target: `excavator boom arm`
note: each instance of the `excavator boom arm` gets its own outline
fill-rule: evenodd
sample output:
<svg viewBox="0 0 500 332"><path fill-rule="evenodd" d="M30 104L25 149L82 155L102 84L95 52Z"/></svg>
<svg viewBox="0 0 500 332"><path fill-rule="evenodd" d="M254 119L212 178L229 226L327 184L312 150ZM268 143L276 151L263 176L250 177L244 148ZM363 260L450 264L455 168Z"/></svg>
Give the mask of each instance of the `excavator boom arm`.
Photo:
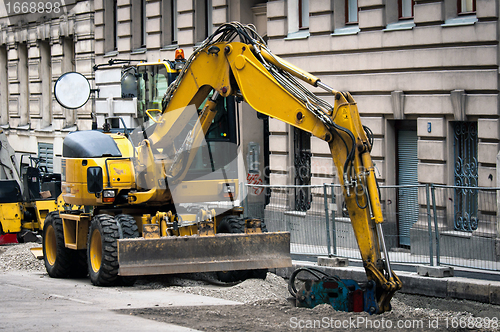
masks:
<svg viewBox="0 0 500 332"><path fill-rule="evenodd" d="M257 111L306 131L328 143L343 188L345 200L368 278L377 284L377 312L390 311L390 300L394 292L403 286L391 269L384 244L381 224L383 220L378 189L370 153L372 142L369 130L362 125L356 103L349 93L336 91L324 84L316 77L275 56L252 29L235 23L222 26L193 53L175 81L168 89L163 100L162 116L156 129L149 139L149 147L173 139L180 131L179 125L184 114L177 111L193 104L198 108L212 91L221 96L239 95ZM191 133L195 137L206 132L216 111L214 105L208 105L199 115L201 125L197 126L198 133ZM311 93L299 80L330 92L335 96L333 106ZM177 180L182 180L184 173L176 176ZM236 36L240 37L241 42L233 41ZM216 98L212 98L207 104L216 102ZM184 169L189 168L190 157ZM381 256L381 248L384 253L385 262ZM196 148L189 153L196 154Z"/></svg>

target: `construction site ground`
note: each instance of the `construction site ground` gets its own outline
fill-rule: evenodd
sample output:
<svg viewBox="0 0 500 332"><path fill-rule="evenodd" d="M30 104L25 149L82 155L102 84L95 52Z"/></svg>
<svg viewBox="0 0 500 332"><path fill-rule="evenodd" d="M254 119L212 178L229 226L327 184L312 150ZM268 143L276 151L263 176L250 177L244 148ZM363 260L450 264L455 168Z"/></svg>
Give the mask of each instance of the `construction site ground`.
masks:
<svg viewBox="0 0 500 332"><path fill-rule="evenodd" d="M35 259L28 250L36 244L0 245L0 287L3 305L0 314L3 329L7 331L94 331L107 330L132 331L144 330L159 331L278 331L369 330L446 331L450 330L499 331L500 305L467 300L418 295L418 290L414 289L414 294L397 293L392 302L392 311L372 316L365 313L348 313L335 311L328 305L320 305L313 309L297 308L287 289L287 280L274 273L268 273L266 280L250 279L238 284L222 286L216 282L213 274L207 273L139 278L133 287L114 287L102 288L93 286L88 279L52 279L46 274L43 262ZM426 295L436 279L427 278ZM285 271L276 271L281 275Z"/></svg>

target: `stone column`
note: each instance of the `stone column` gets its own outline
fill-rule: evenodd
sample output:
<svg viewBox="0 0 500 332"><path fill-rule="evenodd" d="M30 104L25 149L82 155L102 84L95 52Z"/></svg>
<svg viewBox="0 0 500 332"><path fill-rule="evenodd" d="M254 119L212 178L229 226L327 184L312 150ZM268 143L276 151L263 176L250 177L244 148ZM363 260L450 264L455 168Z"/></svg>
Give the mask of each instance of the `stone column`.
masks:
<svg viewBox="0 0 500 332"><path fill-rule="evenodd" d="M497 238L500 239L500 195L497 190ZM496 176L497 182L497 188L500 188L500 152L498 152L496 160L496 166L497 178ZM500 254L500 248L497 248L497 254ZM497 242L500 241L500 240L497 240Z"/></svg>
<svg viewBox="0 0 500 332"><path fill-rule="evenodd" d="M500 195L498 191L497 192L497 204L496 233L496 237L495 246L497 259L500 258ZM496 170L497 187L500 187L500 151L497 155L496 162Z"/></svg>

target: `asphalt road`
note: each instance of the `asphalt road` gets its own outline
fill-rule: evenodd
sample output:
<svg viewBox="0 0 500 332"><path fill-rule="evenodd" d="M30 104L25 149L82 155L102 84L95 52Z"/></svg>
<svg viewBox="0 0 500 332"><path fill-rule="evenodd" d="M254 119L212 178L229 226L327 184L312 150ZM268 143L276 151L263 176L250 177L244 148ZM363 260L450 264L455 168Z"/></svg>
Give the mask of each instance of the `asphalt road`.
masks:
<svg viewBox="0 0 500 332"><path fill-rule="evenodd" d="M41 272L5 272L0 275L0 292L1 296L0 315L0 330L5 331L86 331L118 331L122 332L131 331L196 331L180 326L129 315L119 314L113 310L122 309L211 305L234 305L240 303L225 300L170 291L150 289L145 290L129 287L113 287L105 288L92 286L89 279L53 279Z"/></svg>

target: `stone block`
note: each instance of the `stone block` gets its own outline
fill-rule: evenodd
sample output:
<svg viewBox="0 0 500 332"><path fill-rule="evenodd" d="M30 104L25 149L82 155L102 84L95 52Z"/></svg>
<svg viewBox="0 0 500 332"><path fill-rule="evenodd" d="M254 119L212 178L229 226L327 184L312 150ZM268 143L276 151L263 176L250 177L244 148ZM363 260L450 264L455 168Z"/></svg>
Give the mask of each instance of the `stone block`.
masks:
<svg viewBox="0 0 500 332"><path fill-rule="evenodd" d="M213 24L221 24L227 22L227 11L225 7L221 7L221 8L214 9L212 12L212 20Z"/></svg>
<svg viewBox="0 0 500 332"><path fill-rule="evenodd" d="M385 4L385 1L383 0L358 0L358 7L362 8L365 7L380 6Z"/></svg>
<svg viewBox="0 0 500 332"><path fill-rule="evenodd" d="M423 118L418 118L417 123L417 135L423 137L446 137L447 135L446 120L443 118L425 118L421 117ZM430 122L430 133L428 127Z"/></svg>
<svg viewBox="0 0 500 332"><path fill-rule="evenodd" d="M37 82L38 83L29 83L29 87L28 89L31 95L35 94L37 95L41 93L41 84Z"/></svg>
<svg viewBox="0 0 500 332"><path fill-rule="evenodd" d="M311 160L311 172L314 174L328 174L326 175L334 174L336 173L334 164L332 158L320 157L312 157Z"/></svg>
<svg viewBox="0 0 500 332"><path fill-rule="evenodd" d="M478 186L483 187L494 187L496 184L496 168L492 167L488 167L480 166L478 169Z"/></svg>
<svg viewBox="0 0 500 332"><path fill-rule="evenodd" d="M161 14L161 3L159 2L154 2L148 1L146 4L146 15L148 18L157 16Z"/></svg>
<svg viewBox="0 0 500 332"><path fill-rule="evenodd" d="M403 91L428 90L453 90L458 82L461 82L463 90L490 89L497 86L497 71L485 69L487 70L475 71L476 74L472 80L470 74L467 70L445 71L441 72L437 71L393 73L353 74L346 74L324 75L320 78L324 83L331 86L335 86L337 90L358 91L394 91L398 90ZM371 32L366 35L375 35L375 32Z"/></svg>
<svg viewBox="0 0 500 332"><path fill-rule="evenodd" d="M496 162L496 157L499 151L499 144L495 143L479 142L478 145L478 161L481 163L486 163L495 164Z"/></svg>
<svg viewBox="0 0 500 332"><path fill-rule="evenodd" d="M493 283L489 285L489 303L491 304L500 305L500 284L498 283L493 284Z"/></svg>
<svg viewBox="0 0 500 332"><path fill-rule="evenodd" d="M434 160L445 161L447 157L446 141L422 140L418 140L418 159L425 160Z"/></svg>
<svg viewBox="0 0 500 332"><path fill-rule="evenodd" d="M489 119L479 118L478 121L478 136L479 138L488 139L499 139L500 137L499 126L499 120L497 119Z"/></svg>
<svg viewBox="0 0 500 332"><path fill-rule="evenodd" d="M127 37L123 38L119 38L117 45L118 51L121 52L127 52L131 50L131 38Z"/></svg>
<svg viewBox="0 0 500 332"><path fill-rule="evenodd" d="M287 174L283 174L271 173L270 178L270 185L278 186L283 185L287 185L288 183L288 179L289 175Z"/></svg>
<svg viewBox="0 0 500 332"><path fill-rule="evenodd" d="M383 157L385 156L384 151L384 140L379 138L374 138L374 141L371 153L370 153L372 157Z"/></svg>
<svg viewBox="0 0 500 332"><path fill-rule="evenodd" d="M422 163L418 163L418 176L419 182L427 183L444 184L446 183L446 164L438 164Z"/></svg>
<svg viewBox="0 0 500 332"><path fill-rule="evenodd" d="M381 180L383 180L385 177L385 160L373 160L373 162L375 170L376 177Z"/></svg>
<svg viewBox="0 0 500 332"><path fill-rule="evenodd" d="M285 26L285 20L275 20L271 21L268 21L267 26L268 24L268 35L271 36L286 36L287 34Z"/></svg>
<svg viewBox="0 0 500 332"><path fill-rule="evenodd" d="M212 0L212 5L213 7L217 7L226 6L227 4L227 0Z"/></svg>
<svg viewBox="0 0 500 332"><path fill-rule="evenodd" d="M423 295L435 297L446 298L448 293L447 292L447 288L448 280L444 279L432 279L432 281L427 277L422 277L415 274L407 275L400 274L398 276L403 284L401 291L402 293Z"/></svg>
<svg viewBox="0 0 500 332"><path fill-rule="evenodd" d="M113 104L114 115L130 115L136 117L137 117L137 105L135 101L131 100L115 100L114 99Z"/></svg>
<svg viewBox="0 0 500 332"><path fill-rule="evenodd" d="M314 154L325 154L330 155L331 153L328 143L316 137L312 136L311 139L311 152Z"/></svg>
<svg viewBox="0 0 500 332"><path fill-rule="evenodd" d="M312 176L311 179L311 185L316 186L322 185L325 183L330 184L335 182L335 179L332 177L326 177L328 178L322 177L318 177Z"/></svg>
<svg viewBox="0 0 500 332"><path fill-rule="evenodd" d="M117 13L117 18L118 22L130 21L131 19L131 8L129 7L121 7L123 8L118 8Z"/></svg>
<svg viewBox="0 0 500 332"><path fill-rule="evenodd" d="M476 0L476 15L478 19L483 18L489 18L496 17L496 13L498 12L498 1L484 0Z"/></svg>
<svg viewBox="0 0 500 332"><path fill-rule="evenodd" d="M358 12L359 20L359 29L376 28L381 28L385 26L384 12L383 8L376 8L378 9L364 10Z"/></svg>
<svg viewBox="0 0 500 332"><path fill-rule="evenodd" d="M288 156L286 155L271 154L269 157L270 163L270 168L274 171L286 171L287 169L287 164Z"/></svg>
<svg viewBox="0 0 500 332"><path fill-rule="evenodd" d="M444 22L443 2L434 2L432 3L419 3L415 4L414 9L414 21L416 24L419 23Z"/></svg>
<svg viewBox="0 0 500 332"><path fill-rule="evenodd" d="M417 268L417 274L421 276L425 276L429 277L438 278L453 277L454 273L454 271L453 267L443 266L434 266L418 265Z"/></svg>
<svg viewBox="0 0 500 332"><path fill-rule="evenodd" d="M95 72L95 82L98 86L100 84L111 83L119 83L121 79L121 69L117 68L115 69L109 69L99 70Z"/></svg>
<svg viewBox="0 0 500 332"><path fill-rule="evenodd" d="M288 136L282 135L270 135L269 138L269 146L271 151L286 152L288 151Z"/></svg>
<svg viewBox="0 0 500 332"><path fill-rule="evenodd" d="M280 0L278 1L269 1L267 4L267 14L268 18L281 17L285 17L286 15L286 7L285 2L284 0Z"/></svg>
<svg viewBox="0 0 500 332"><path fill-rule="evenodd" d="M309 11L310 13L329 12L333 11L333 2L330 0L310 0L309 3Z"/></svg>
<svg viewBox="0 0 500 332"><path fill-rule="evenodd" d="M483 95L477 94L479 95L467 95L467 115L497 115L498 103L498 98L494 95Z"/></svg>
<svg viewBox="0 0 500 332"><path fill-rule="evenodd" d="M178 38L179 46L186 45L190 45L194 44L194 37L192 28L187 30L179 30L178 33ZM187 53L186 56L187 57L188 57Z"/></svg>
<svg viewBox="0 0 500 332"><path fill-rule="evenodd" d="M161 19L160 17L156 17L154 18L149 18L146 22L146 30L148 33L155 32L161 32Z"/></svg>
<svg viewBox="0 0 500 332"><path fill-rule="evenodd" d="M110 97L117 98L121 98L121 86L119 85L111 85L107 86L101 86L99 87L100 89L99 97L102 98L106 98Z"/></svg>
<svg viewBox="0 0 500 332"><path fill-rule="evenodd" d="M405 115L415 114L430 115L434 114L436 115L453 114L450 97L443 95L405 95L405 106L404 111ZM427 128L424 126L424 130L426 133ZM422 107L425 103L426 107Z"/></svg>
<svg viewBox="0 0 500 332"><path fill-rule="evenodd" d="M287 124L284 122L277 119L271 118L269 118L269 131L272 132L287 132Z"/></svg>
<svg viewBox="0 0 500 332"><path fill-rule="evenodd" d="M384 135L385 133L384 122L384 118L382 117L361 117L361 120L362 124L370 128L374 135Z"/></svg>
<svg viewBox="0 0 500 332"><path fill-rule="evenodd" d="M177 18L178 19L177 24L178 29L189 28L194 26L193 21L194 23L194 16L192 12L187 12L189 13L183 13L178 15Z"/></svg>
<svg viewBox="0 0 500 332"><path fill-rule="evenodd" d="M361 115L382 114L392 114L391 98L388 96L377 95L373 96L365 96L361 95L359 96L354 96L355 99L358 105L358 110ZM368 125L373 132L375 128L373 128ZM363 124L367 125L364 121ZM344 89L338 89L342 91ZM364 119L365 117L361 118Z"/></svg>
<svg viewBox="0 0 500 332"><path fill-rule="evenodd" d="M334 267L345 267L349 266L349 261L347 258L337 257L317 257L317 262L319 266Z"/></svg>
<svg viewBox="0 0 500 332"><path fill-rule="evenodd" d="M309 29L310 33L325 32L331 33L333 30L333 15L331 14L327 14L323 15L319 15L311 17L310 16L310 20Z"/></svg>
<svg viewBox="0 0 500 332"><path fill-rule="evenodd" d="M81 54L90 51L88 50L92 50L92 48L94 41L89 39L85 40L79 40L75 45L75 51L77 54Z"/></svg>
<svg viewBox="0 0 500 332"><path fill-rule="evenodd" d="M148 35L146 39L146 46L147 44L148 49L157 49L161 47L161 34L157 33L155 34L148 34Z"/></svg>
<svg viewBox="0 0 500 332"><path fill-rule="evenodd" d="M490 282L485 280L479 280L460 278L455 278L452 280L448 280L448 296L454 298L471 300L486 303L490 303L490 288L489 286Z"/></svg>
<svg viewBox="0 0 500 332"><path fill-rule="evenodd" d="M194 10L193 4L194 6L194 1L177 0L177 10L179 13L182 12Z"/></svg>

